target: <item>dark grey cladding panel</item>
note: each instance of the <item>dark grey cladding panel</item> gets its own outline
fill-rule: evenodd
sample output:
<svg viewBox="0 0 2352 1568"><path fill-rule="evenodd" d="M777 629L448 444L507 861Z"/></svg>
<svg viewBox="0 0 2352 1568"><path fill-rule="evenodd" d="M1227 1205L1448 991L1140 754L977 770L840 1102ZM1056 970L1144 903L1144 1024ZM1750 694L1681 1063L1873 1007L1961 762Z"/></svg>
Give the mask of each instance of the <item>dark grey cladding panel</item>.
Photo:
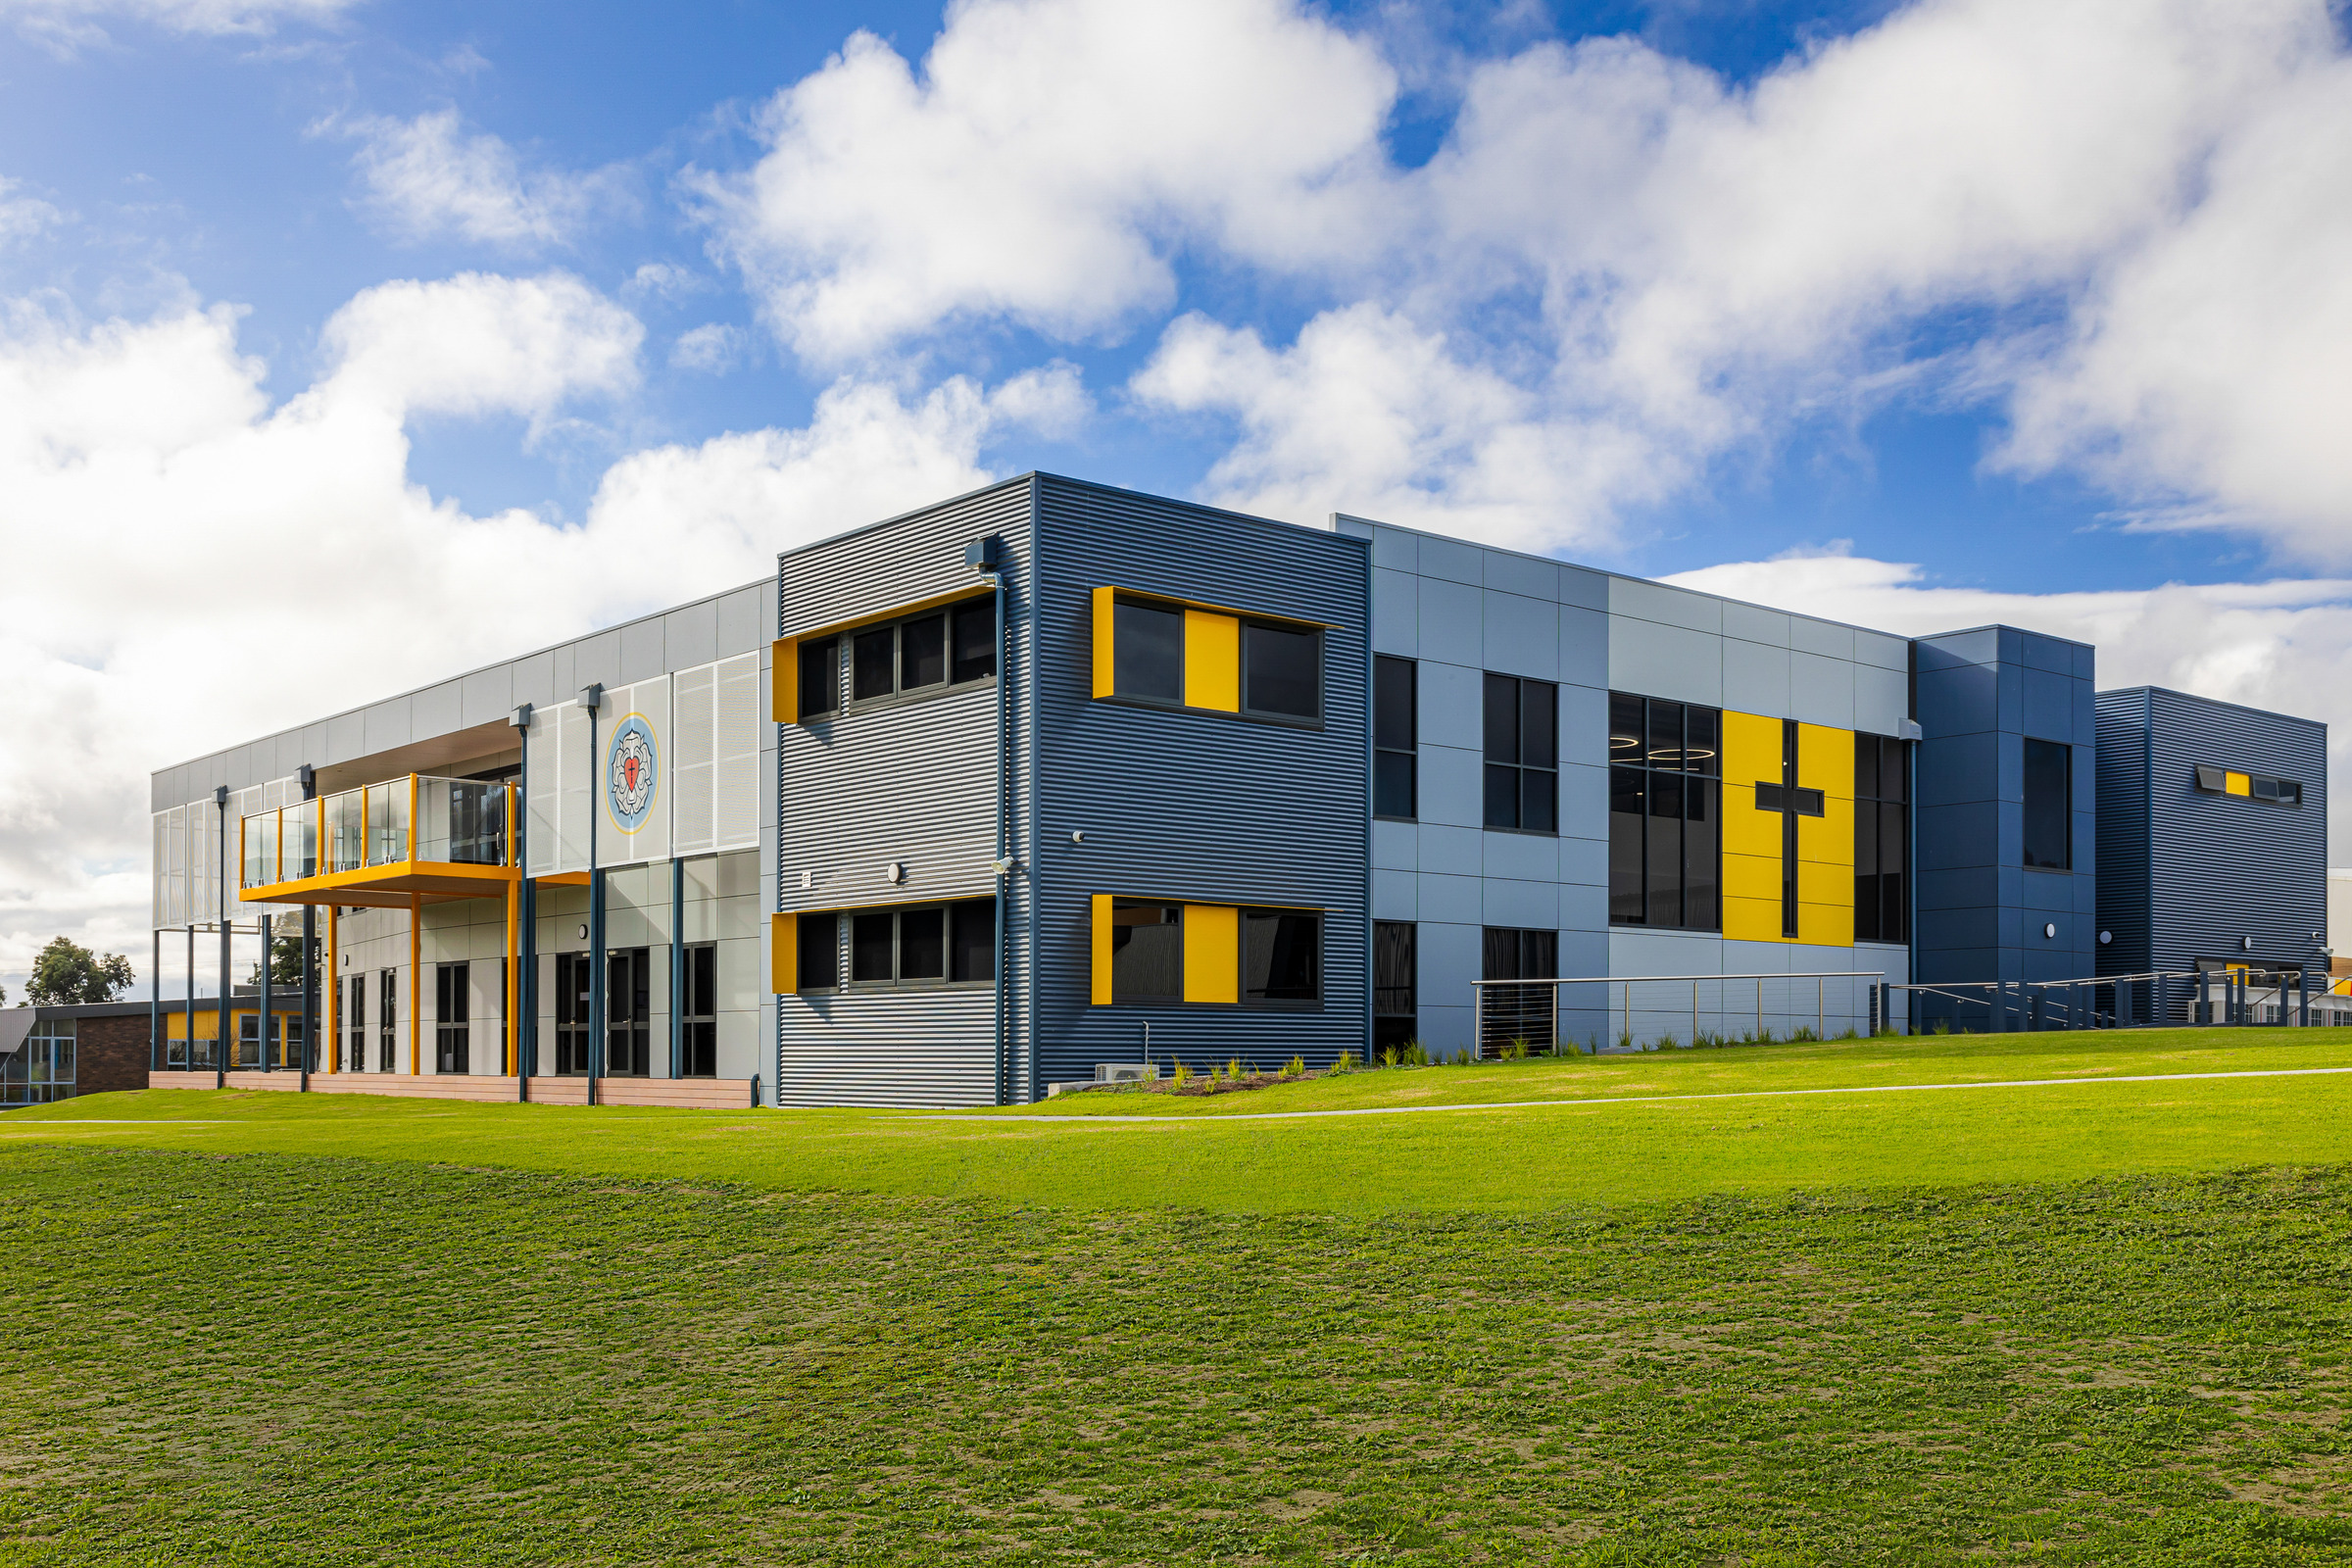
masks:
<svg viewBox="0 0 2352 1568"><path fill-rule="evenodd" d="M717 660L717 600L706 600L667 612L662 619L662 642L671 669L690 668Z"/></svg>
<svg viewBox="0 0 2352 1568"><path fill-rule="evenodd" d="M1314 1063L1366 1045L1368 545L1362 540L1051 477L1039 479L1038 708L1041 752L1039 1027L1046 1081L1090 1076L1097 1062L1141 1059L1144 1024L1151 1023L1156 1054L1180 1053L1197 1065L1236 1055L1270 1066L1298 1054ZM1326 622L1324 727L1297 729L1209 713L1139 708L1092 699L1092 594L1103 585ZM1278 1011L1230 1006L1091 1006L1090 900L1095 893L1313 907L1325 911L1324 1001L1318 1011Z"/></svg>
<svg viewBox="0 0 2352 1568"><path fill-rule="evenodd" d="M999 688L992 683L775 728L777 907L795 912L989 896L995 888ZM1010 654L1004 677L1010 702L1011 857L1029 864L1028 621L1024 610L1032 561L1029 487L1025 481L997 487L781 556L778 580L787 634L868 615L986 582L964 564L965 544L986 533L1003 539L1010 590ZM777 1081L780 1103L983 1104L996 1098L994 993L943 988L783 999L777 1014ZM1014 963L1007 977L1007 1043L1016 1065L1026 1061L1028 881L1016 876L1007 914ZM746 597L735 615L757 614L761 643L772 633L775 598ZM904 881L886 881L884 867L900 865Z"/></svg>

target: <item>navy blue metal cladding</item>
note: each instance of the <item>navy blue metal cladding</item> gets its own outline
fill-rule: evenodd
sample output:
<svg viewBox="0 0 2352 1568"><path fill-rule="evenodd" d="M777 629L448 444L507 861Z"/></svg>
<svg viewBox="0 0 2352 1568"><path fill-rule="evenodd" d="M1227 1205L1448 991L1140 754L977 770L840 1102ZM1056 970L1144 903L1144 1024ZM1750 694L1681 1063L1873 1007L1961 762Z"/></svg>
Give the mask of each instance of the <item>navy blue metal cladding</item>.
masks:
<svg viewBox="0 0 2352 1568"><path fill-rule="evenodd" d="M2202 958L2286 967L2324 964L2327 863L2327 733L2325 724L2158 688L2140 687L2100 693L2096 699L2099 748L2100 922L2115 938L2100 954L2100 973L2187 968ZM2198 790L2195 774L2199 764L2300 783L2301 805Z"/></svg>
<svg viewBox="0 0 2352 1568"><path fill-rule="evenodd" d="M1092 1077L1096 1063L1143 1060L1147 1023L1154 1059L1182 1058L1198 1068L1235 1056L1271 1067L1297 1054L1317 1065L1347 1049L1362 1054L1368 1038L1368 546L1362 540L1051 476L1037 479L1037 858L1030 869L1038 906L1035 1035L1044 1082ZM1301 728L1220 713L1144 708L1092 698L1093 593L1101 586L1323 623L1323 721ZM1091 1004L1093 894L1238 905L1303 906L1323 910L1322 1001L1315 1010L1279 1010L1229 1004Z"/></svg>
<svg viewBox="0 0 2352 1568"><path fill-rule="evenodd" d="M1914 976L1920 981L2054 980L2091 975L2096 948L2096 741L2093 648L2002 625L1914 640L1915 713L1924 735L1916 760ZM2071 798L2065 814L2073 864L2062 870L2027 866L2026 744L2029 739L2061 744L2071 760Z"/></svg>

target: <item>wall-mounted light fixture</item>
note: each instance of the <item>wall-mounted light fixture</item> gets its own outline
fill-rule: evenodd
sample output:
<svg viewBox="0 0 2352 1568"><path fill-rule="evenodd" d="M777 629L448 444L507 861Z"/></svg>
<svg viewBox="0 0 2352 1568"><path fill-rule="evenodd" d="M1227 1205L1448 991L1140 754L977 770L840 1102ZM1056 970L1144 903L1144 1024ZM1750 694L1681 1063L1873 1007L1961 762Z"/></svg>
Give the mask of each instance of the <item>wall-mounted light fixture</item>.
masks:
<svg viewBox="0 0 2352 1568"><path fill-rule="evenodd" d="M2057 933L2057 928L2054 922L2045 922L2043 932L2045 939L2054 939Z"/></svg>

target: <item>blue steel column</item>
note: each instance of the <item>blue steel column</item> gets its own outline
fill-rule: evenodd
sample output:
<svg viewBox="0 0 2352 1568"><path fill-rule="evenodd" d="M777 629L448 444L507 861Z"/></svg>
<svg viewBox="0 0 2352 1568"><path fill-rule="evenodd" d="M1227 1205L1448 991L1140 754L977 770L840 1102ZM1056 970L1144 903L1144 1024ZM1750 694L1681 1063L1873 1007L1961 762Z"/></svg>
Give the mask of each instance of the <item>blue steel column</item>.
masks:
<svg viewBox="0 0 2352 1568"><path fill-rule="evenodd" d="M271 940L272 917L264 912L259 919L261 953L257 1054L261 1071L273 1071L273 1042L271 1034L272 969Z"/></svg>
<svg viewBox="0 0 2352 1568"><path fill-rule="evenodd" d="M160 927L152 931L150 1034L151 1038L151 1074L160 1068L162 1055L160 990L161 937Z"/></svg>
<svg viewBox="0 0 2352 1568"><path fill-rule="evenodd" d="M608 956L606 951L606 894L604 873L598 863L598 831L604 784L598 742L599 717L603 688L600 682L584 689L580 697L590 715L589 749L590 786L589 811L590 970L591 984L586 1102L594 1106L600 1064L609 1046L607 1031Z"/></svg>
<svg viewBox="0 0 2352 1568"><path fill-rule="evenodd" d="M184 1032L186 1037L184 1069L192 1071L196 1065L194 1059L194 1004L196 998L195 954L195 926L192 922L186 926L187 957L185 972L185 1004L183 1009Z"/></svg>
<svg viewBox="0 0 2352 1568"><path fill-rule="evenodd" d="M230 1048L231 1023L230 981L232 932L228 916L225 852L225 815L229 793L225 785L216 786L217 827L217 913L220 934L218 997L217 1001L218 1034L215 1050L217 1089L225 1087L226 1056Z"/></svg>
<svg viewBox="0 0 2352 1568"><path fill-rule="evenodd" d="M674 1080L682 1076L682 1015L684 999L683 917L684 894L683 860L673 856L671 885L670 1003L668 1007L670 1078Z"/></svg>
<svg viewBox="0 0 2352 1568"><path fill-rule="evenodd" d="M519 880L517 893L519 933L513 1002L519 1015L516 1021L516 1073L518 1102L528 1101L528 1083L536 1064L535 942L536 925L535 891L528 856L527 827L529 805L529 731L533 711L531 704L519 705L509 721L521 737L520 786L514 818L509 825L512 842L512 855Z"/></svg>

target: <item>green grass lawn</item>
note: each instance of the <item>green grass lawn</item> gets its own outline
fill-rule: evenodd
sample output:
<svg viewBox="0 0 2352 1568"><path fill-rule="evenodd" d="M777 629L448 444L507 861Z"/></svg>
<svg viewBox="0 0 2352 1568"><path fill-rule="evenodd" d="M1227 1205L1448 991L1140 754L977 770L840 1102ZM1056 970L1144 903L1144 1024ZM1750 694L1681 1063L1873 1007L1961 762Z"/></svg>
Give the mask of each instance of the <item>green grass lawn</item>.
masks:
<svg viewBox="0 0 2352 1568"><path fill-rule="evenodd" d="M697 1113L157 1091L0 1115L0 1564L489 1564L855 1563L2292 1564L2352 1562L2352 1075L1813 1095L1778 1090L2352 1066L2352 1040L2215 1033L1825 1046L1388 1073L1145 1108L1118 1095L1056 1122L850 1112ZM1237 1121L1234 1111L1557 1100L1534 1108Z"/></svg>

